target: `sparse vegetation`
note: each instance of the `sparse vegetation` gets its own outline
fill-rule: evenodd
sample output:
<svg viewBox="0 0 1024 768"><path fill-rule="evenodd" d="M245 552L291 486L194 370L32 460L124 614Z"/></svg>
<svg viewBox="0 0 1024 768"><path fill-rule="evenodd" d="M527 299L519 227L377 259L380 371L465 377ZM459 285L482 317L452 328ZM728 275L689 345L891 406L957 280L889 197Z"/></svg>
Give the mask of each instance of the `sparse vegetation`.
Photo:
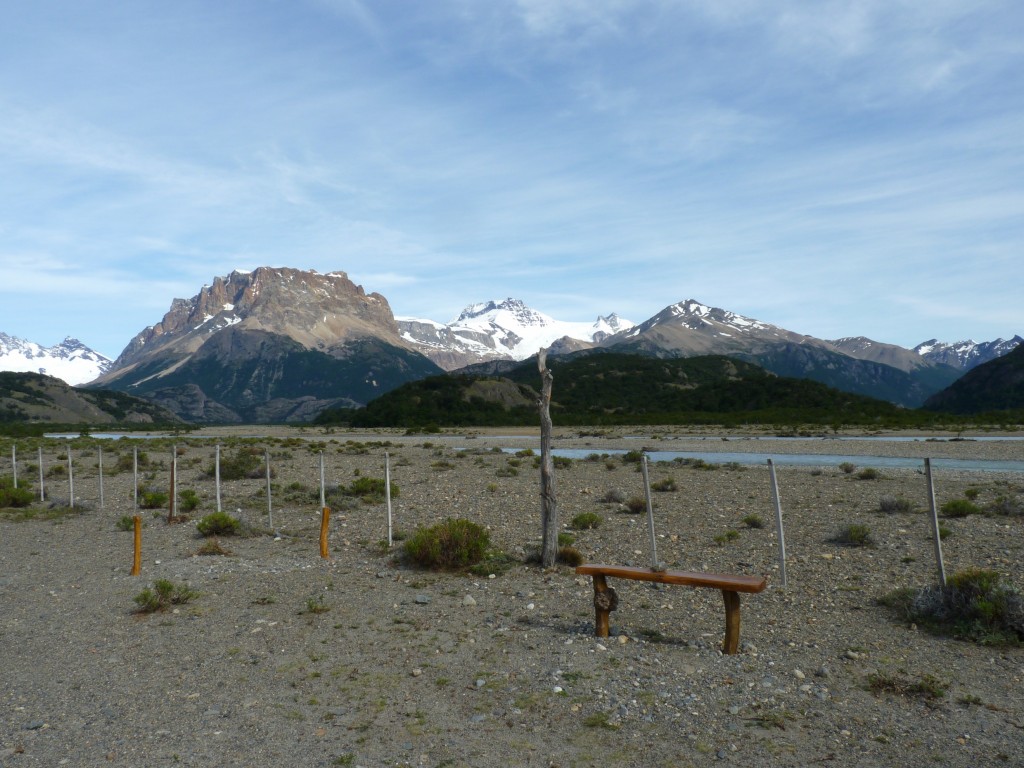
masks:
<svg viewBox="0 0 1024 768"><path fill-rule="evenodd" d="M901 618L915 623L936 634L946 635L987 645L1016 645L1024 641L1024 598L1018 592L1003 584L1001 575L996 571L984 569L968 569L950 576L945 587L934 585L920 590L906 589L895 590L880 598L879 602L893 609Z"/></svg>
<svg viewBox="0 0 1024 768"><path fill-rule="evenodd" d="M866 689L876 695L887 693L900 696L920 698L929 701L935 701L945 696L948 685L931 675L923 675L915 680L900 674L877 672L868 676Z"/></svg>
<svg viewBox="0 0 1024 768"><path fill-rule="evenodd" d="M671 477L667 477L651 484L651 490L659 492L669 492L677 490L677 485L675 479Z"/></svg>
<svg viewBox="0 0 1024 768"><path fill-rule="evenodd" d="M169 494L159 491L143 490L139 502L140 507L146 509L157 509L166 507L169 501Z"/></svg>
<svg viewBox="0 0 1024 768"><path fill-rule="evenodd" d="M167 579L157 579L151 587L147 587L134 597L134 601L137 605L136 613L145 614L166 611L173 605L178 605L186 603L198 596L198 592L183 584L177 585Z"/></svg>
<svg viewBox="0 0 1024 768"><path fill-rule="evenodd" d="M462 519L449 519L443 522L428 528L421 528L413 533L403 546L404 553L411 562L421 567L437 570L457 570L471 566L483 560L490 545L489 535L486 529L475 523Z"/></svg>
<svg viewBox="0 0 1024 768"><path fill-rule="evenodd" d="M940 507L940 511L943 516L954 518L961 518L980 513L982 509L968 499L954 499L943 503Z"/></svg>
<svg viewBox="0 0 1024 768"><path fill-rule="evenodd" d="M838 468L845 474L852 474L856 469L856 465L851 462L843 462L838 465Z"/></svg>
<svg viewBox="0 0 1024 768"><path fill-rule="evenodd" d="M724 544L736 540L741 537L739 531L732 529L727 529L724 533L714 536L714 541L719 544Z"/></svg>
<svg viewBox="0 0 1024 768"><path fill-rule="evenodd" d="M745 516L741 522L747 527L751 529L759 529L763 528L765 524L763 518L757 514L752 513Z"/></svg>
<svg viewBox="0 0 1024 768"><path fill-rule="evenodd" d="M880 474L877 469L868 467L861 470L856 476L858 480L874 480L879 478Z"/></svg>
<svg viewBox="0 0 1024 768"><path fill-rule="evenodd" d="M861 524L850 524L838 531L831 541L844 546L855 547L872 547L875 543L872 537L869 526Z"/></svg>
<svg viewBox="0 0 1024 768"><path fill-rule="evenodd" d="M575 515L570 524L573 529L578 530L582 530L595 529L599 527L604 520L599 514L592 512L585 512Z"/></svg>
<svg viewBox="0 0 1024 768"><path fill-rule="evenodd" d="M625 511L631 514L641 514L647 511L647 502L645 497L641 496L632 496L623 503L624 511Z"/></svg>
<svg viewBox="0 0 1024 768"><path fill-rule="evenodd" d="M556 557L556 561L561 564L575 567L584 563L586 558L573 546L562 546L557 550Z"/></svg>
<svg viewBox="0 0 1024 768"><path fill-rule="evenodd" d="M887 495L881 497L879 503L879 511L887 514L908 513L912 511L912 505L910 501L904 498Z"/></svg>
<svg viewBox="0 0 1024 768"><path fill-rule="evenodd" d="M233 553L222 545L218 539L212 538L202 544L196 554L202 556L229 556Z"/></svg>

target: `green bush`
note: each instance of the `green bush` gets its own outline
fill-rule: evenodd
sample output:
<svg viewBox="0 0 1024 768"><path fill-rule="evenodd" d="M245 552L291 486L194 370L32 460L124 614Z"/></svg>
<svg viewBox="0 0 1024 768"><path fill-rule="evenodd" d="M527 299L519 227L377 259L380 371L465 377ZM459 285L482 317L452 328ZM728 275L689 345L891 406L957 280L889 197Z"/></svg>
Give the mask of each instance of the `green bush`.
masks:
<svg viewBox="0 0 1024 768"><path fill-rule="evenodd" d="M255 479L265 476L266 470L263 462L265 451L257 446L241 446L235 453L230 455L223 453L220 458L220 479L225 480L239 480L247 478ZM214 476L216 471L215 466L211 465L207 472L209 476Z"/></svg>
<svg viewBox="0 0 1024 768"><path fill-rule="evenodd" d="M134 516L129 515L125 515L120 517L115 524L115 528L120 531L128 532L129 531L134 531Z"/></svg>
<svg viewBox="0 0 1024 768"><path fill-rule="evenodd" d="M764 521L758 514L748 514L741 520L748 528L755 529L760 529L764 527Z"/></svg>
<svg viewBox="0 0 1024 768"><path fill-rule="evenodd" d="M941 514L947 517L961 518L980 513L981 509L974 503L966 499L953 499L942 504L940 508Z"/></svg>
<svg viewBox="0 0 1024 768"><path fill-rule="evenodd" d="M240 521L225 512L221 511L212 513L202 518L197 524L197 529L200 534L205 537L214 536L228 536L237 534L239 532L241 525Z"/></svg>
<svg viewBox="0 0 1024 768"><path fill-rule="evenodd" d="M490 545L489 535L485 528L475 523L462 519L449 519L431 527L418 529L403 545L404 552L409 561L421 567L436 570L455 570L469 567L483 560Z"/></svg>
<svg viewBox="0 0 1024 768"><path fill-rule="evenodd" d="M874 480L880 478L880 474L877 469L871 468L865 468L857 474L857 478L861 480Z"/></svg>
<svg viewBox="0 0 1024 768"><path fill-rule="evenodd" d="M178 496L178 510L184 512L193 512L199 505L200 501L197 493L191 489L185 489L180 492Z"/></svg>
<svg viewBox="0 0 1024 768"><path fill-rule="evenodd" d="M0 508L17 508L30 506L34 499L34 495L30 489L25 487L14 488L13 478L3 476L0 480Z"/></svg>
<svg viewBox="0 0 1024 768"><path fill-rule="evenodd" d="M168 580L161 579L155 581L152 588L147 587L134 597L134 601L139 607L135 610L139 613L150 613L167 610L171 605L185 604L199 594L185 585L176 585Z"/></svg>
<svg viewBox="0 0 1024 768"><path fill-rule="evenodd" d="M651 484L651 490L658 492L669 492L677 490L677 485L675 479L671 477L667 477Z"/></svg>
<svg viewBox="0 0 1024 768"><path fill-rule="evenodd" d="M158 491L143 491L140 501L140 507L147 509L154 509L166 507L169 501L169 494Z"/></svg>
<svg viewBox="0 0 1024 768"><path fill-rule="evenodd" d="M600 526L604 519L599 514L592 512L585 512L576 515L571 521L570 526L576 530L581 530L594 529Z"/></svg>
<svg viewBox="0 0 1024 768"><path fill-rule="evenodd" d="M851 462L843 462L838 465L838 467L841 471L846 474L852 474L856 469L856 465Z"/></svg>

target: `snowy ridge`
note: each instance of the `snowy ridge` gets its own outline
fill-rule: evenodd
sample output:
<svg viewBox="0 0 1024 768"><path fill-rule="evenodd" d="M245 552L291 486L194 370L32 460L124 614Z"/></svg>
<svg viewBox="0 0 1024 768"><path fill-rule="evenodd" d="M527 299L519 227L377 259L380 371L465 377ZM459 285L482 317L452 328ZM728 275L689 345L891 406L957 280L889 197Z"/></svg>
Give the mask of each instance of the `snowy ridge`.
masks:
<svg viewBox="0 0 1024 768"><path fill-rule="evenodd" d="M47 347L0 332L0 371L40 373L58 378L73 386L91 382L111 367L112 361L89 348L76 339L69 337L59 344Z"/></svg>
<svg viewBox="0 0 1024 768"><path fill-rule="evenodd" d="M598 317L593 323L560 321L526 306L521 300L508 298L500 302L490 301L468 305L457 318L446 324L426 319L403 317L396 318L403 339L443 367L450 369L473 362L496 359L523 360L565 337L586 344L595 344L619 331L633 327L634 323L612 314Z"/></svg>
<svg viewBox="0 0 1024 768"><path fill-rule="evenodd" d="M952 343L940 342L936 339L928 340L914 347L913 351L931 362L949 365L966 371L984 363L1005 355L1024 342L1021 336L1017 335L1007 341L1001 338L988 342L976 342L972 340L965 340Z"/></svg>

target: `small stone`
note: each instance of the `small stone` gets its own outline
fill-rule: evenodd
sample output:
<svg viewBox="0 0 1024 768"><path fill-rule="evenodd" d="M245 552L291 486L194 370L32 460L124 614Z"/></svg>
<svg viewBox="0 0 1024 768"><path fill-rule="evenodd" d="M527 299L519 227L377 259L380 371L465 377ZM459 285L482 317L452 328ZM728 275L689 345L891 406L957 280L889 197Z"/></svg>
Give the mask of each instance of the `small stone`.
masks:
<svg viewBox="0 0 1024 768"><path fill-rule="evenodd" d="M468 607L476 606L477 604L476 600L470 595L466 594L462 601L462 605Z"/></svg>
<svg viewBox="0 0 1024 768"><path fill-rule="evenodd" d="M476 723L483 723L486 719L486 715L480 714L471 717L471 722Z"/></svg>
<svg viewBox="0 0 1024 768"><path fill-rule="evenodd" d="M415 602L422 605L429 604L431 600L430 596L421 594L415 597Z"/></svg>
<svg viewBox="0 0 1024 768"><path fill-rule="evenodd" d="M526 609L531 611L535 609L535 604L531 602L527 604Z"/></svg>
<svg viewBox="0 0 1024 768"><path fill-rule="evenodd" d="M411 675L414 677L418 677L422 675L422 671L420 668L416 668L412 670Z"/></svg>
<svg viewBox="0 0 1024 768"><path fill-rule="evenodd" d="M740 711L740 707L737 705L731 705L728 710L731 715L737 715Z"/></svg>
<svg viewBox="0 0 1024 768"><path fill-rule="evenodd" d="M822 665L815 673L816 676L822 678L827 678L831 676L831 672L828 666Z"/></svg>
<svg viewBox="0 0 1024 768"><path fill-rule="evenodd" d="M844 658L851 660L857 660L861 658L861 654L855 651L851 650L847 650L844 654Z"/></svg>
<svg viewBox="0 0 1024 768"><path fill-rule="evenodd" d="M46 727L46 722L41 720L29 722L25 727L24 726L25 730L38 730L42 729Z"/></svg>
<svg viewBox="0 0 1024 768"><path fill-rule="evenodd" d="M560 686L555 685L557 686L554 686L553 691L555 694L559 694L563 693L564 689Z"/></svg>
<svg viewBox="0 0 1024 768"><path fill-rule="evenodd" d="M600 643L596 643L596 650L601 651L607 651L607 647Z"/></svg>
<svg viewBox="0 0 1024 768"><path fill-rule="evenodd" d="M629 641L629 637L625 635L619 635L618 638L618 643L621 645L627 644Z"/></svg>
<svg viewBox="0 0 1024 768"><path fill-rule="evenodd" d="M475 681L475 687L478 689L483 687L486 683L486 681L482 678L480 678Z"/></svg>
<svg viewBox="0 0 1024 768"><path fill-rule="evenodd" d="M801 680L805 679L805 674L799 669L793 669L793 675L796 679Z"/></svg>

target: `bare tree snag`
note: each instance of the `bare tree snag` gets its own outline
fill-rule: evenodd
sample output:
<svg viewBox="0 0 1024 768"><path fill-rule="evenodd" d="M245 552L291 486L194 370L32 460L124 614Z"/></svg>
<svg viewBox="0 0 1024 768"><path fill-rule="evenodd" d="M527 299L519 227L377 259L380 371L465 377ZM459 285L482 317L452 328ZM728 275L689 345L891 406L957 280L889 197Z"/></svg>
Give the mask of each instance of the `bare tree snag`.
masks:
<svg viewBox="0 0 1024 768"><path fill-rule="evenodd" d="M541 425L541 494L542 540L541 562L544 567L550 567L555 564L558 546L558 523L557 502L555 492L553 459L551 451L552 425L550 414L550 406L553 377L546 365L547 349L541 348L538 357L538 364L542 380L541 395L538 402Z"/></svg>

